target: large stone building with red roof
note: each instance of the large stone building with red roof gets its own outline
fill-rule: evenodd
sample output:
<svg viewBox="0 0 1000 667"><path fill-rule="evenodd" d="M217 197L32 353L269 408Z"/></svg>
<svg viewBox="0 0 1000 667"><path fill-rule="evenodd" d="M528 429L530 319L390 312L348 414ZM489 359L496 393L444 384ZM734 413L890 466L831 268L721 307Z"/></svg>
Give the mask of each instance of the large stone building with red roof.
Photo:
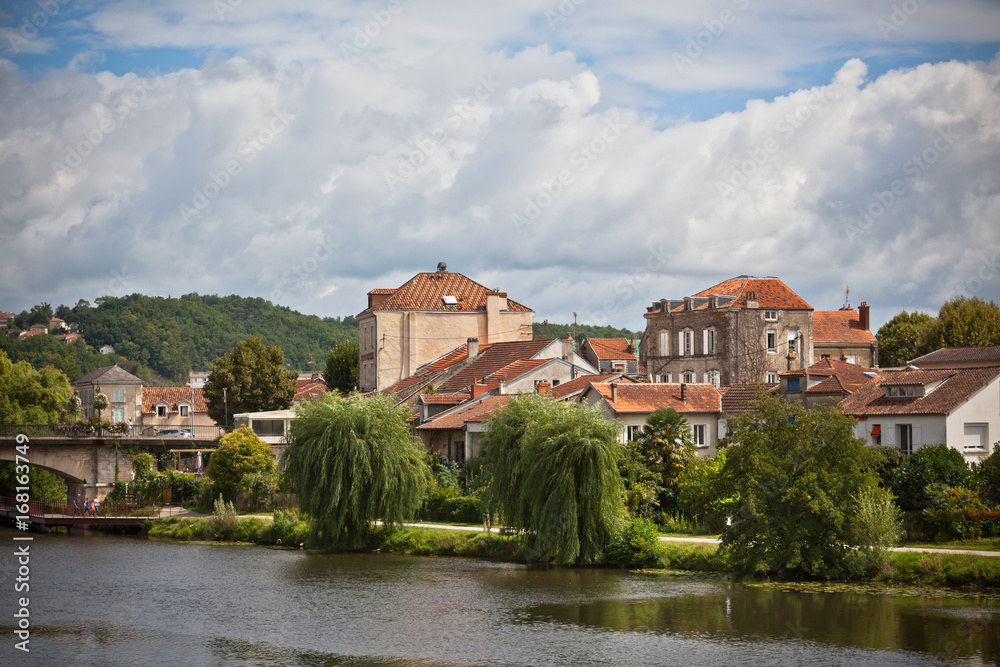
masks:
<svg viewBox="0 0 1000 667"><path fill-rule="evenodd" d="M663 299L649 307L645 315L647 325L640 347L640 356L654 382L710 383L717 386L751 382L777 382L779 372L807 367L813 363L813 308L779 279L772 277L739 276L682 299Z"/></svg>
<svg viewBox="0 0 1000 667"><path fill-rule="evenodd" d="M376 289L368 292L368 307L358 315L360 342L359 384L362 391L378 391L412 376L423 366L448 354L472 339L481 344L532 340L533 310L507 298L507 293L489 289L459 273L449 272L442 262L436 272L418 274L397 289Z"/></svg>

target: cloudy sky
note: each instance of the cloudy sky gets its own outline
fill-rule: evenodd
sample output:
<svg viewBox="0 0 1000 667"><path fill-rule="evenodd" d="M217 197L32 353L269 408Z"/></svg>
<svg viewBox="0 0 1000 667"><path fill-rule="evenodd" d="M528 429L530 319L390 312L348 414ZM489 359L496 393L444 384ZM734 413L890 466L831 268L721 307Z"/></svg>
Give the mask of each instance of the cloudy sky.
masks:
<svg viewBox="0 0 1000 667"><path fill-rule="evenodd" d="M389 0L338 2L238 0L41 0L2 3L0 20L0 310L19 311L42 301L71 304L105 295L212 293L263 297L309 314L342 316L363 310L369 289L397 286L440 262L535 309L537 320L606 324L642 329L644 306L661 298L679 298L740 274L779 276L817 309L839 308L849 285L851 302L870 301L875 327L904 308L932 311L958 293L1000 301L1000 6L991 0L621 2L511 0L501 3Z"/></svg>

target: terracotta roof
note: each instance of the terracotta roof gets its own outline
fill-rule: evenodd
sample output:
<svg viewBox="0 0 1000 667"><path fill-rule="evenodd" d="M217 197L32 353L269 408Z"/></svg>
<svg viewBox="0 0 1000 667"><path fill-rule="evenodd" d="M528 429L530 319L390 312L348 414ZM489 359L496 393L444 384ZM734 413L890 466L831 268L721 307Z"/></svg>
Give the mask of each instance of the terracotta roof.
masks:
<svg viewBox="0 0 1000 667"><path fill-rule="evenodd" d="M949 414L1000 374L1000 366L935 371L905 370L886 370L851 396L845 398L840 409L846 414L855 416L915 414ZM902 386L913 384L915 380L933 382L944 380L926 396L904 397L886 397L884 386Z"/></svg>
<svg viewBox="0 0 1000 667"><path fill-rule="evenodd" d="M859 314L856 310L850 309L846 310L816 310L813 314L813 339L815 344L832 344L836 343L851 344L867 344L876 341L875 335L862 327Z"/></svg>
<svg viewBox="0 0 1000 667"><path fill-rule="evenodd" d="M649 413L661 408L672 408L682 413L722 412L721 395L717 388L708 383L691 383L684 385L685 401L681 400L681 383L622 383L615 385L616 401L612 402L612 385L607 383L600 383L591 385L606 401L616 413Z"/></svg>
<svg viewBox="0 0 1000 667"><path fill-rule="evenodd" d="M467 392L443 394L421 394L419 398L424 405L456 405L468 400L472 396Z"/></svg>
<svg viewBox="0 0 1000 667"><path fill-rule="evenodd" d="M419 367L413 375L383 389L380 393L389 394L403 393L422 387L453 367L466 361L468 357L467 344L463 344L454 350L423 366ZM480 345L480 355L485 349L489 349L490 345Z"/></svg>
<svg viewBox="0 0 1000 667"><path fill-rule="evenodd" d="M74 385L103 382L111 384L142 384L144 381L121 368L115 365L110 367L103 367L85 375L72 383Z"/></svg>
<svg viewBox="0 0 1000 667"><path fill-rule="evenodd" d="M312 400L322 397L327 391L326 383L322 380L317 380L309 378L296 379L296 391L293 400L297 401Z"/></svg>
<svg viewBox="0 0 1000 667"><path fill-rule="evenodd" d="M392 294L380 303L365 310L361 314L376 311L433 311L466 312L484 311L486 307L486 296L493 291L459 273L443 272L418 274L396 290L375 289L368 294ZM532 312L530 309L512 300L507 299L507 312ZM457 305L446 305L442 298L446 296L453 296L457 301Z"/></svg>
<svg viewBox="0 0 1000 667"><path fill-rule="evenodd" d="M774 277L739 276L723 282L693 295L697 297L706 297L714 295L725 295L735 297L734 301L730 302L726 306L746 307L748 292L755 293L759 309L803 309L812 310L811 306L779 279Z"/></svg>
<svg viewBox="0 0 1000 667"><path fill-rule="evenodd" d="M720 390L722 397L722 411L727 414L737 414L757 411L755 404L761 392L772 393L778 389L779 383L742 383L722 386Z"/></svg>
<svg viewBox="0 0 1000 667"><path fill-rule="evenodd" d="M417 428L419 430L463 430L468 422L479 422L483 421L496 412L508 405L511 397L507 395L485 397L480 400L462 405L435 416Z"/></svg>
<svg viewBox="0 0 1000 667"><path fill-rule="evenodd" d="M916 367L922 364L965 363L983 363L989 365L1000 363L1000 345L991 346L947 348L942 348L908 362Z"/></svg>
<svg viewBox="0 0 1000 667"><path fill-rule="evenodd" d="M144 387L142 391L142 413L153 413L157 404L162 401L168 404L168 411L176 413L178 404L182 402L192 403L193 396L193 410L197 413L207 413L207 403L202 388L180 387Z"/></svg>
<svg viewBox="0 0 1000 667"><path fill-rule="evenodd" d="M577 392L583 391L592 383L602 383L622 377L621 373L614 374L594 375L585 375L550 388L544 392L545 396L558 400L566 397Z"/></svg>
<svg viewBox="0 0 1000 667"><path fill-rule="evenodd" d="M634 359L636 358L635 350L628 338L620 337L622 338L587 338L584 344L590 346L598 359L607 360Z"/></svg>
<svg viewBox="0 0 1000 667"><path fill-rule="evenodd" d="M852 393L869 382L872 378L864 373L872 370L857 365L834 359L824 359L807 368L781 372L781 376L792 376L825 377L826 379L806 389L806 393L828 393L841 392Z"/></svg>
<svg viewBox="0 0 1000 667"><path fill-rule="evenodd" d="M515 362L522 360L529 360L550 344L553 340L531 340L494 343L485 350L481 347L479 356L471 363L444 382L438 389L445 392L450 392L467 390L475 381L492 377ZM514 375L508 374L508 379L513 379ZM494 377L495 381L503 378Z"/></svg>

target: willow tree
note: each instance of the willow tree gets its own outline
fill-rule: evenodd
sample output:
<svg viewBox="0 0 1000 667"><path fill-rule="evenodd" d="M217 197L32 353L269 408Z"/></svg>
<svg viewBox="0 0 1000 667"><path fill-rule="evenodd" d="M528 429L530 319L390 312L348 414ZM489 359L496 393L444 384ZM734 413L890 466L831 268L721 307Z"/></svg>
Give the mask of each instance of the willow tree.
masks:
<svg viewBox="0 0 1000 667"><path fill-rule="evenodd" d="M487 422L483 442L486 472L489 477L486 498L491 511L498 513L503 523L522 532L528 558L554 561L559 564L592 564L602 562L608 546L621 529L625 516L623 485L617 468L623 450L617 439L618 425L604 418L599 408L553 402L537 395L515 396L508 407L492 416Z"/></svg>
<svg viewBox="0 0 1000 667"><path fill-rule="evenodd" d="M286 488L299 495L300 507L312 517L313 539L317 544L342 549L360 549L369 543L377 519L391 528L413 518L429 484L430 474L419 445L412 436L406 421L411 415L406 408L394 406L390 398L382 395L342 398L331 393L321 399L301 405L291 426L289 442L282 459L285 470Z"/></svg>

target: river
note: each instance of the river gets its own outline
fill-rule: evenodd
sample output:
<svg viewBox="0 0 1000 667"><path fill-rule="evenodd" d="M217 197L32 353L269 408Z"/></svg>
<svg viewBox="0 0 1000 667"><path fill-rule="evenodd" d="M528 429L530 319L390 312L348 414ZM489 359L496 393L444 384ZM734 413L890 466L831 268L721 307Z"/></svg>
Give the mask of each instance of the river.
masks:
<svg viewBox="0 0 1000 667"><path fill-rule="evenodd" d="M735 665L786 664L835 665L994 664L1000 663L1000 602L993 598L786 591L694 576L649 575L602 569L532 569L519 565L459 559L375 554L321 555L282 549L162 541L76 532L71 535L35 535L30 548L30 655L13 649L15 558L0 559L3 620L0 664L71 665L609 665ZM0 539L13 546L14 531L0 530Z"/></svg>

